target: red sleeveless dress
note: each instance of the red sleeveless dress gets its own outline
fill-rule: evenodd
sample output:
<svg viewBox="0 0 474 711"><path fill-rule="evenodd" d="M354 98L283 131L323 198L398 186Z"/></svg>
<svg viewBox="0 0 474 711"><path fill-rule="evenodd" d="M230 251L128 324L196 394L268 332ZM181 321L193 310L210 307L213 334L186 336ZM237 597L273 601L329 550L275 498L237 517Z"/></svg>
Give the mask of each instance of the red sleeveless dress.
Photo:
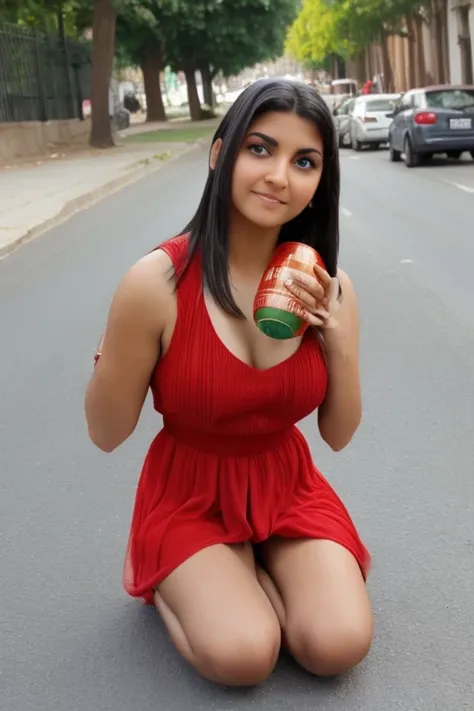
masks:
<svg viewBox="0 0 474 711"><path fill-rule="evenodd" d="M370 558L342 502L314 465L305 439L294 424L314 411L323 401L327 385L327 372L320 346L311 333L307 332L297 352L284 362L262 371L245 364L229 352L215 332L204 302L199 258L194 258L177 291L178 316L169 349L156 365L151 384L155 409L163 415L164 426L151 445L139 480L124 570L124 587L129 594L153 603L153 589L186 559L207 546L248 541L257 544L275 535L291 538L330 539L347 548L356 558L365 577L368 571ZM178 270L186 253L187 237L179 236L161 245Z"/></svg>

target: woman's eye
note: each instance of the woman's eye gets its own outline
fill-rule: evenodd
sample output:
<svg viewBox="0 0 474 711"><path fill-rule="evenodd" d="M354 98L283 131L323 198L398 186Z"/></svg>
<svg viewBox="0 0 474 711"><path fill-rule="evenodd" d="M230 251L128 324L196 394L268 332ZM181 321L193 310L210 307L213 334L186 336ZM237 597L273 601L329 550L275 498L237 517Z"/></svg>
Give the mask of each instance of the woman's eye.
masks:
<svg viewBox="0 0 474 711"><path fill-rule="evenodd" d="M305 169L314 168L314 164L312 160L306 157L302 157L304 158L299 158L297 161L298 166Z"/></svg>
<svg viewBox="0 0 474 711"><path fill-rule="evenodd" d="M267 149L263 145L259 144L249 145L248 150L256 155L260 156L265 155L269 155L269 153Z"/></svg>

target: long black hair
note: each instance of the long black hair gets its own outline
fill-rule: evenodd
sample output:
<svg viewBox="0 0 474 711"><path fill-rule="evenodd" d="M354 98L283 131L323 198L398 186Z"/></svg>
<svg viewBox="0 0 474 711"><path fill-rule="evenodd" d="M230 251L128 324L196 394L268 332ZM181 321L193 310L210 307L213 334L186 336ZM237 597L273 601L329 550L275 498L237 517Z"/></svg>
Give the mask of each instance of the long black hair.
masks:
<svg viewBox="0 0 474 711"><path fill-rule="evenodd" d="M225 115L214 135L212 143L222 138L222 145L215 169L210 169L202 197L196 213L183 232L190 233L187 263L181 273L178 283L194 255L199 250L202 262L203 282L217 304L226 312L237 317L244 317L233 298L229 281L228 252L228 234L232 178L235 162L250 125L257 117L269 112L292 112L304 119L311 120L317 127L323 140L323 169L320 182L312 201L312 205L280 228L278 243L297 241L311 246L319 252L331 277L336 275L339 244L339 207L340 179L338 145L332 116L326 103L316 90L303 83L274 78L258 80L243 91Z"/></svg>

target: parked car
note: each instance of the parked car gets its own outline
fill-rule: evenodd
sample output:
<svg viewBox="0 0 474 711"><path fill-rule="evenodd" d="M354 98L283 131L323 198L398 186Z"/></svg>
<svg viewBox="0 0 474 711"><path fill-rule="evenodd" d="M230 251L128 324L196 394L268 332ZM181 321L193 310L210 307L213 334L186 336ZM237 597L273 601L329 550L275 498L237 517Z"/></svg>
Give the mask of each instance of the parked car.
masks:
<svg viewBox="0 0 474 711"><path fill-rule="evenodd" d="M391 161L399 161L403 155L407 167L414 167L432 158L434 154L445 153L449 158L457 159L467 150L474 159L474 85L448 86L433 86L407 91L394 106L394 118L389 131L389 153Z"/></svg>
<svg viewBox="0 0 474 711"><path fill-rule="evenodd" d="M352 148L357 151L364 146L370 146L378 149L383 144L387 144L389 137L389 129L393 119L394 102L401 96L399 94L376 94L359 96L355 101L350 118L350 136Z"/></svg>
<svg viewBox="0 0 474 711"><path fill-rule="evenodd" d="M356 98L350 98L343 102L341 106L333 110L334 121L340 147L345 147L350 146L351 142L350 133L350 119L352 110L355 104Z"/></svg>
<svg viewBox="0 0 474 711"><path fill-rule="evenodd" d="M358 93L358 86L356 81L352 79L341 79L332 81L329 87L329 93L324 95L324 97L331 111L333 111L338 108L348 99L354 98Z"/></svg>

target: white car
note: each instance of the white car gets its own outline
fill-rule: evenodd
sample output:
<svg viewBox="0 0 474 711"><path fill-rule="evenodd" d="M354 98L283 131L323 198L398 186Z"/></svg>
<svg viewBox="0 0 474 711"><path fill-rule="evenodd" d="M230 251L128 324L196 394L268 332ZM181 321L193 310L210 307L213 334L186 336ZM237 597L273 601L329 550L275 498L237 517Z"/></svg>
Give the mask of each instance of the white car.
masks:
<svg viewBox="0 0 474 711"><path fill-rule="evenodd" d="M379 148L381 144L387 144L389 136L389 129L393 119L393 110L394 104L400 97L400 93L395 94L371 94L358 97L355 102L351 113L350 126L351 147L358 152L364 145L369 145L375 148Z"/></svg>
<svg viewBox="0 0 474 711"><path fill-rule="evenodd" d="M350 128L351 114L356 100L355 98L349 98L343 102L340 106L333 109L334 122L338 138L339 147L348 147L351 145Z"/></svg>

